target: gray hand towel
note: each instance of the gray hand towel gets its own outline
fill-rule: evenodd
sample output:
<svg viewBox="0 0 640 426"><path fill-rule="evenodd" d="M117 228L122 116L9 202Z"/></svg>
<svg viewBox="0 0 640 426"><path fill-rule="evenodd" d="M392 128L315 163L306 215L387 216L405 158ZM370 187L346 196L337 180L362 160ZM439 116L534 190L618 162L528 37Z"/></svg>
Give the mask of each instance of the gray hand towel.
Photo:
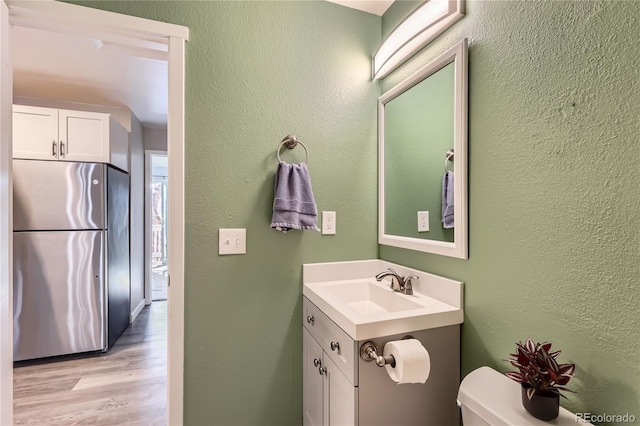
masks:
<svg viewBox="0 0 640 426"><path fill-rule="evenodd" d="M454 173L447 171L444 175L443 179L442 190L442 219L443 227L448 229L450 228L454 228Z"/></svg>
<svg viewBox="0 0 640 426"><path fill-rule="evenodd" d="M320 231L317 225L317 210L311 184L309 173L305 163L291 164L280 162L276 171L272 220L271 227L281 231L286 232L291 229L308 230L315 230Z"/></svg>

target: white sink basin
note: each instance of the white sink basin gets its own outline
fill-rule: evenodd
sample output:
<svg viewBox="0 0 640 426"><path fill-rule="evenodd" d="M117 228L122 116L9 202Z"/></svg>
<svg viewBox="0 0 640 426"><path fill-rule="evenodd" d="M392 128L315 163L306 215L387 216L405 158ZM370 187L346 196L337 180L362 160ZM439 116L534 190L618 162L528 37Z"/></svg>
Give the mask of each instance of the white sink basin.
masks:
<svg viewBox="0 0 640 426"><path fill-rule="evenodd" d="M462 309L415 291L413 295L405 295L392 290L389 286L390 282L386 279L379 283L373 278L344 280L304 283L303 294L307 298L335 322L340 327L355 340L362 340L463 323L463 313Z"/></svg>
<svg viewBox="0 0 640 426"><path fill-rule="evenodd" d="M395 294L390 288L381 288L380 286L368 281L352 281L350 282L343 282L325 286L324 289L334 297L341 300L345 305L365 316L375 315L383 313L409 311L415 309L421 309L423 306L407 298L399 297L400 293Z"/></svg>

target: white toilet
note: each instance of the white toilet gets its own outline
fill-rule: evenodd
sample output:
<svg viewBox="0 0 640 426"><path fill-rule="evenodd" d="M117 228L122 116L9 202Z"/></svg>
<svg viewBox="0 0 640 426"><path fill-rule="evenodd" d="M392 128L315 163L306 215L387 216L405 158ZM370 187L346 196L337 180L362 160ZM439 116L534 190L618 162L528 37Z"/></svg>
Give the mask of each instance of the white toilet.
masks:
<svg viewBox="0 0 640 426"><path fill-rule="evenodd" d="M461 408L463 426L499 426L554 425L563 426L590 425L591 423L577 419L576 415L560 407L559 416L550 422L540 420L530 415L523 407L521 397L521 385L489 367L484 366L473 371L464 378L459 388L458 397L458 404Z"/></svg>

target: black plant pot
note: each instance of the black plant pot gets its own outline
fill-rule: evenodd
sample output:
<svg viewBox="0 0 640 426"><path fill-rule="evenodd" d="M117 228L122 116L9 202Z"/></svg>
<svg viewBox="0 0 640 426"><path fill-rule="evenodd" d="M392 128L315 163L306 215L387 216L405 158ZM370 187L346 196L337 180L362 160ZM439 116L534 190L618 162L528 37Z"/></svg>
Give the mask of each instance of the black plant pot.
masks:
<svg viewBox="0 0 640 426"><path fill-rule="evenodd" d="M522 384L522 403L525 409L533 416L541 420L547 421L555 419L559 414L559 394L554 392L543 392L541 393L535 392L530 400L527 396L527 389L531 386Z"/></svg>

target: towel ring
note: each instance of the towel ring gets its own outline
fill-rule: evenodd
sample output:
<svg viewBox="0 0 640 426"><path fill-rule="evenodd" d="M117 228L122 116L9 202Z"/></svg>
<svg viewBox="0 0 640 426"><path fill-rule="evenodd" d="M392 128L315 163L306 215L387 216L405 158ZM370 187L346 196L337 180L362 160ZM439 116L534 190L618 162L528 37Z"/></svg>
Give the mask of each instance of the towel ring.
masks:
<svg viewBox="0 0 640 426"><path fill-rule="evenodd" d="M454 149L450 149L446 151L446 158L444 164L444 168L445 172L450 172L447 167L449 161L452 161L453 163L454 155Z"/></svg>
<svg viewBox="0 0 640 426"><path fill-rule="evenodd" d="M305 159L304 163L308 163L309 156L307 147L294 135L287 135L282 141L278 148L277 153L278 162L282 162L280 155L280 151L285 144L288 149L293 149L299 144L304 148L305 154Z"/></svg>

